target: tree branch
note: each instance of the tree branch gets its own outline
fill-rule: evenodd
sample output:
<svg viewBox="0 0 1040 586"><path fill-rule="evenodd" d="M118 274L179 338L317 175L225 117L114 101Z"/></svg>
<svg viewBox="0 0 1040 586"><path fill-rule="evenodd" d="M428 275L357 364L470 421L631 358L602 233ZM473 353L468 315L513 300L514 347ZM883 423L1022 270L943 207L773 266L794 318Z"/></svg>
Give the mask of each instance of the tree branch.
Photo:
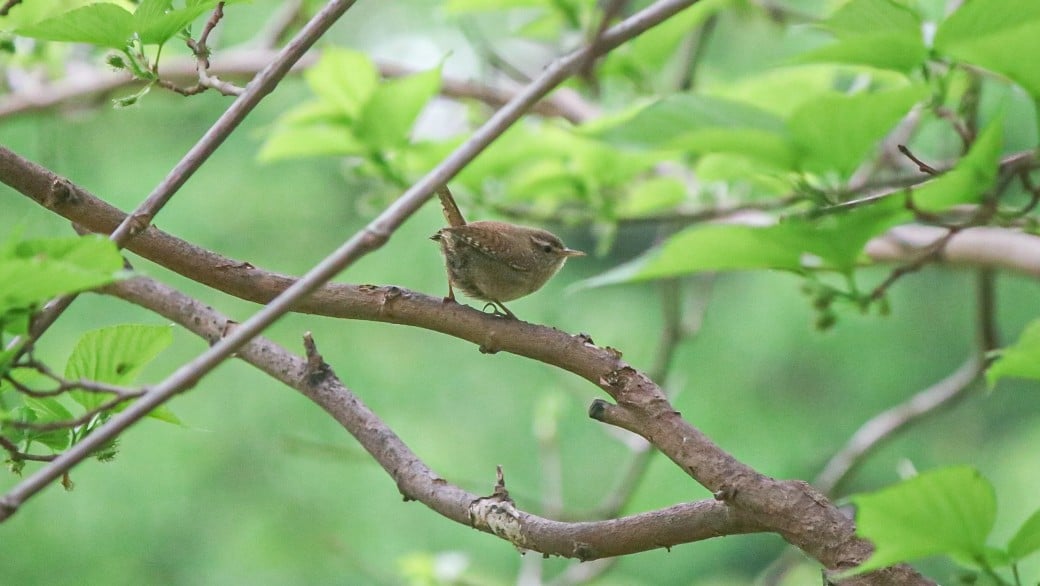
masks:
<svg viewBox="0 0 1040 586"><path fill-rule="evenodd" d="M416 500L451 520L505 538L483 519L473 516L484 497L470 493L446 481L429 468L388 426L342 383L317 352L312 340L306 339L308 358L297 356L266 338L258 336L242 347L235 356L299 392L322 408L348 431L391 477L406 500ZM622 555L698 541L719 536L762 531L753 519L715 500L703 500L606 521L566 523L544 518L518 510L515 517L519 530L510 541L519 547L541 553L589 560ZM176 323L212 344L222 337L229 319L206 305L172 288L146 277L138 277L107 286L102 291L151 310Z"/></svg>

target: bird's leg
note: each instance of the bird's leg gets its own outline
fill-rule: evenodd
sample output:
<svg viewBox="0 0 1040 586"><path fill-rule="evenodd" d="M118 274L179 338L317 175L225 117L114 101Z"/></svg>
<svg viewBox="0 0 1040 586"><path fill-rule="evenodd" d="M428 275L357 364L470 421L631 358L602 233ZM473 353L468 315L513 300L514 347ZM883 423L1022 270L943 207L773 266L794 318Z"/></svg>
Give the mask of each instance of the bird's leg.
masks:
<svg viewBox="0 0 1040 586"><path fill-rule="evenodd" d="M444 303L452 302L456 302L456 300L452 284L449 278L448 286L449 284L449 290L447 296L444 297L443 300Z"/></svg>
<svg viewBox="0 0 1040 586"><path fill-rule="evenodd" d="M494 301L489 301L484 307L485 312L488 306L490 306L494 309L493 314L497 316L515 320L518 320L517 316L501 303Z"/></svg>

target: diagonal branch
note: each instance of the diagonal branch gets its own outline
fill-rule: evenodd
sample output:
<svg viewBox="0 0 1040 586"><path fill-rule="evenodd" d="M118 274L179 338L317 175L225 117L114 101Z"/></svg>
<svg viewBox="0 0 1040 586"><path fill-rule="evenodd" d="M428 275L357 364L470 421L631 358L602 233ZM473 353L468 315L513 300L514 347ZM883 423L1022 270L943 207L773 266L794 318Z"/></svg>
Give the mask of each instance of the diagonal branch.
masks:
<svg viewBox="0 0 1040 586"><path fill-rule="evenodd" d="M567 78L591 51L580 49L558 60L546 68L542 74L492 117L439 165L409 189L370 223L259 311L199 356L185 364L124 411L115 416L82 441L17 485L0 500L0 520L13 514L22 503L87 457L96 449L138 421L178 393L188 389L247 342L342 270L364 255L381 247L395 230L425 202L436 188L444 184L522 116L530 107ZM602 38L602 51L608 51L695 3L698 0L661 0L607 31ZM142 207L168 199L163 186L177 189L187 178L181 172L183 167L196 167L213 150L197 145L148 198ZM347 8L351 5L333 0L300 34L312 31L314 22ZM143 219L131 214L112 235L113 240L129 233L129 227ZM223 138L204 138L204 142L214 149ZM206 156L193 163L192 153ZM149 225L145 220L136 233Z"/></svg>
<svg viewBox="0 0 1040 586"><path fill-rule="evenodd" d="M822 493L833 494L839 489L842 483L868 455L872 453L898 432L964 396L981 374L983 362L978 355L972 355L958 369L942 380L927 388L916 393L907 400L876 415L862 425L839 451L832 456L813 483Z"/></svg>

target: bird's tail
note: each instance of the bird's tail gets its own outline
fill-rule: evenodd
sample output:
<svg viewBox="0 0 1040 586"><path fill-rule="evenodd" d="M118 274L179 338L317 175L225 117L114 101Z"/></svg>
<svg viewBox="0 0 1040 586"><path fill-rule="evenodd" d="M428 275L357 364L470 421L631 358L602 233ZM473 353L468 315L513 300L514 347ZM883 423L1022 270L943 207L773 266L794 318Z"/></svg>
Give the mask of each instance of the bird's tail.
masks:
<svg viewBox="0 0 1040 586"><path fill-rule="evenodd" d="M452 194L446 185L437 188L437 193L442 205L444 215L450 227L454 227L466 225L466 222L457 205Z"/></svg>

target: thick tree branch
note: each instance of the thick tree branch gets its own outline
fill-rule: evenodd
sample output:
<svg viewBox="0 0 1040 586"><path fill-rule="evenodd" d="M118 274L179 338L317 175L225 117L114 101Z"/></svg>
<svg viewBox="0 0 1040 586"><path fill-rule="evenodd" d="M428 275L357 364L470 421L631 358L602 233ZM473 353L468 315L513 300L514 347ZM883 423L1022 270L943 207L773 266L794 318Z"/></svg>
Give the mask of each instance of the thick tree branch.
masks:
<svg viewBox="0 0 1040 586"><path fill-rule="evenodd" d="M307 358L297 356L270 340L258 336L241 348L237 357L299 392L317 404L353 435L394 481L405 499L418 501L453 521L504 537L483 519L474 515L484 497L470 493L446 481L426 466L388 426L342 383L312 347ZM715 500L704 500L611 520L567 523L544 518L515 509L518 531L511 541L519 547L548 555L556 555L587 560L617 556L693 542L719 536L762 531L761 527L750 517ZM152 279L139 277L108 286L103 291L151 310L178 324L212 344L219 340L226 329L228 318L204 304Z"/></svg>

